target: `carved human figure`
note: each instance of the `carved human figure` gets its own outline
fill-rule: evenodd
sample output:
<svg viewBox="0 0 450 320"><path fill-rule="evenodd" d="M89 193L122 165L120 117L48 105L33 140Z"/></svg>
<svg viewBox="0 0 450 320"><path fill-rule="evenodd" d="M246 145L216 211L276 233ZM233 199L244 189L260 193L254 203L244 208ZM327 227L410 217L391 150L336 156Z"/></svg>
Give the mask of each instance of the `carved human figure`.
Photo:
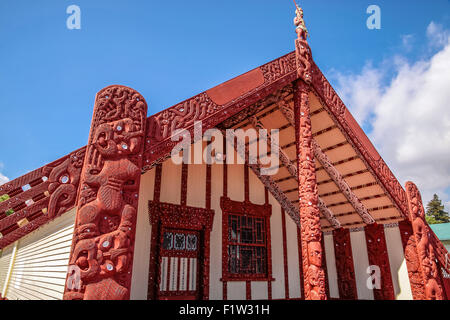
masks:
<svg viewBox="0 0 450 320"><path fill-rule="evenodd" d="M310 83L312 79L311 74L311 50L307 41L308 33L303 17L303 10L297 7L295 12L296 16L294 19L294 23L296 27L297 38L296 43L296 51L297 67L299 74L305 82Z"/></svg>
<svg viewBox="0 0 450 320"><path fill-rule="evenodd" d="M129 271L132 261L132 252L134 241L134 230L136 218L136 208L141 170L139 166L142 162L137 155L142 149L146 108L141 98L125 87L120 87L116 90L106 91L97 104L97 109L94 113L94 129L91 134L82 177L73 247L69 264L78 267L82 284L81 289L73 290L66 288L64 299L104 299L117 300L126 299L129 295Z"/></svg>
<svg viewBox="0 0 450 320"><path fill-rule="evenodd" d="M434 249L430 241L429 227L426 222L424 210L420 194L416 186L411 182L407 182L406 187L411 222L415 240L418 262L423 278L425 297L428 300L443 300L443 292L438 280L438 270L435 258Z"/></svg>

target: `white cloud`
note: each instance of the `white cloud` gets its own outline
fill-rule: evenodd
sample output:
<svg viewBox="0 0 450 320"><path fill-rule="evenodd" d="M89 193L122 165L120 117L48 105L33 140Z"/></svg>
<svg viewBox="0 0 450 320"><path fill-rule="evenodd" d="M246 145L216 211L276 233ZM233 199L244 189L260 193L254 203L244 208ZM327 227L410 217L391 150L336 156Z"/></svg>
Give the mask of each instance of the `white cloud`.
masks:
<svg viewBox="0 0 450 320"><path fill-rule="evenodd" d="M401 37L402 41L402 45L405 50L407 51L411 51L413 48L413 43L415 39L413 34L409 34L405 35L402 35Z"/></svg>
<svg viewBox="0 0 450 320"><path fill-rule="evenodd" d="M434 47L440 49L431 58L410 63L399 55L384 62L378 67L367 64L359 74L339 74L335 76L339 93L360 124L369 122L372 127L369 137L403 186L407 179L415 182L421 191L424 203L431 199L433 194L437 193L446 205L450 205L450 149L450 33L432 21L427 29L430 50ZM383 77L393 73L394 74L386 86L383 81Z"/></svg>
<svg viewBox="0 0 450 320"><path fill-rule="evenodd" d="M9 178L4 175L0 172L0 185L1 185L9 181ZM4 169L3 168L3 165L0 161L0 170Z"/></svg>
<svg viewBox="0 0 450 320"><path fill-rule="evenodd" d="M442 47L448 44L448 39L450 35L450 34L449 30L445 30L442 25L438 24L437 24L432 21L428 26L427 29L427 36L430 42L430 45L436 47Z"/></svg>

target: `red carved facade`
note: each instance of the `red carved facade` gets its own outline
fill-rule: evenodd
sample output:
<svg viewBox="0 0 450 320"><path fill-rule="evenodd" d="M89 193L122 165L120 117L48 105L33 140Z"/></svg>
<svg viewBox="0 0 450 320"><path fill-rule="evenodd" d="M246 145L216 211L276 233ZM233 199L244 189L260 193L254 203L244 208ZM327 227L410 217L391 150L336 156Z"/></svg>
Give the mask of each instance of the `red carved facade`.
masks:
<svg viewBox="0 0 450 320"><path fill-rule="evenodd" d="M373 289L374 296L375 300L394 300L395 298L389 260L384 231L384 226L376 224L372 224L365 227L366 243L369 261L369 265L378 266L380 270L381 282L381 287Z"/></svg>
<svg viewBox="0 0 450 320"><path fill-rule="evenodd" d="M425 219L425 214L420 193L415 184L411 182L406 182L406 192L407 196L411 222L415 240L417 256L419 264L419 269L423 279L425 299L430 300L440 300L444 299L442 288L440 284L440 271L436 263L436 258L434 252L434 248L430 240L431 240L430 233L431 231Z"/></svg>
<svg viewBox="0 0 450 320"><path fill-rule="evenodd" d="M122 86L111 86L103 89L97 94L88 145L80 180L80 191L78 195L77 212L71 253L69 261L69 273L64 298L70 300L120 300L129 299L130 291L136 218L142 162L143 140L145 132L147 106L142 96L132 89Z"/></svg>
<svg viewBox="0 0 450 320"><path fill-rule="evenodd" d="M312 300L327 300L325 284L325 272L323 266L323 250L321 242L322 236L320 221L320 214L318 206L318 192L316 180L314 156L312 148L312 137L309 99L308 101L309 86L302 81L298 81L295 85L294 90L294 102L296 143L299 191L300 223L301 233L305 299Z"/></svg>
<svg viewBox="0 0 450 320"><path fill-rule="evenodd" d="M339 295L340 299L348 300L353 299L357 299L357 293L353 259L349 229L341 228L333 231L335 258L336 256L336 267L338 279L338 283Z"/></svg>
<svg viewBox="0 0 450 320"><path fill-rule="evenodd" d="M81 148L62 158L12 181L0 186L0 195L7 194L10 198L0 203L0 232L4 236L0 238L0 249L5 247L40 227L42 225L74 207L76 200L77 191L79 184L79 179L85 152L85 148ZM23 219L27 219L28 223L20 227L16 224ZM8 215L4 214L11 210L14 214Z"/></svg>
<svg viewBox="0 0 450 320"><path fill-rule="evenodd" d="M425 298L423 280L420 270L420 263L418 258L415 239L411 224L407 219L403 221L399 222L399 229L402 241L404 252L405 259L407 267L410 284L413 297L414 300L424 300Z"/></svg>

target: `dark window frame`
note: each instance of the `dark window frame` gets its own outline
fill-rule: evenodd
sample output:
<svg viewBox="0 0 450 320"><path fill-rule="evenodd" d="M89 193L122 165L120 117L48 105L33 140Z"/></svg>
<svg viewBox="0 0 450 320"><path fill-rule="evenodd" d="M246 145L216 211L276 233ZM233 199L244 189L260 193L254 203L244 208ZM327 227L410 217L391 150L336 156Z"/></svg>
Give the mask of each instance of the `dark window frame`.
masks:
<svg viewBox="0 0 450 320"><path fill-rule="evenodd" d="M270 217L272 212L272 208L270 204L259 205L248 202L250 201L239 202L233 201L223 196L221 200L223 228L222 231L222 248L223 252L222 271L222 281L247 281L251 280L264 281L272 281L271 252ZM237 252L246 252L249 261L242 259L242 254L236 259ZM246 238L242 238L244 228L248 231ZM258 238L258 223L262 229ZM233 264L233 255L236 262L237 263ZM235 237L233 234L233 229L235 229ZM235 221L235 227L232 226Z"/></svg>

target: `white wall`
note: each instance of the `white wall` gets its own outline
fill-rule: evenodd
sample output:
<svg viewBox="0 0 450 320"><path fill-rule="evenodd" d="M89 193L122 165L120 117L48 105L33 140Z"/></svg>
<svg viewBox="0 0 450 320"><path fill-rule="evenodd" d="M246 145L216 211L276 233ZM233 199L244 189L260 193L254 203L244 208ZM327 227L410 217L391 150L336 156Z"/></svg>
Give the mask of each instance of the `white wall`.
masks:
<svg viewBox="0 0 450 320"><path fill-rule="evenodd" d="M330 297L333 298L339 298L339 293L337 273L335 256L333 234L324 234L324 240L325 252L327 267L328 278Z"/></svg>
<svg viewBox="0 0 450 320"><path fill-rule="evenodd" d="M369 289L367 285L367 279L369 278L369 274L367 273L367 269L369 266L369 262L367 248L366 244L365 231L358 231L354 232L350 232L351 245L354 265L355 276L357 289L357 296L359 300L374 300L373 289Z"/></svg>
<svg viewBox="0 0 450 320"><path fill-rule="evenodd" d="M384 229L387 248L390 264L392 280L394 288L394 292L397 300L413 300L411 289L402 243L400 232L398 226L395 227L387 227Z"/></svg>
<svg viewBox="0 0 450 320"><path fill-rule="evenodd" d="M151 232L151 226L149 221L148 204L148 200L153 200L154 192L155 170L154 168L141 176L138 210L135 241L133 266L130 299L135 300L146 300L148 291L149 262L150 256Z"/></svg>
<svg viewBox="0 0 450 320"><path fill-rule="evenodd" d="M19 240L17 251L6 295L9 300L57 300L62 299L64 291L68 262L72 241L75 218L75 209L73 209Z"/></svg>

